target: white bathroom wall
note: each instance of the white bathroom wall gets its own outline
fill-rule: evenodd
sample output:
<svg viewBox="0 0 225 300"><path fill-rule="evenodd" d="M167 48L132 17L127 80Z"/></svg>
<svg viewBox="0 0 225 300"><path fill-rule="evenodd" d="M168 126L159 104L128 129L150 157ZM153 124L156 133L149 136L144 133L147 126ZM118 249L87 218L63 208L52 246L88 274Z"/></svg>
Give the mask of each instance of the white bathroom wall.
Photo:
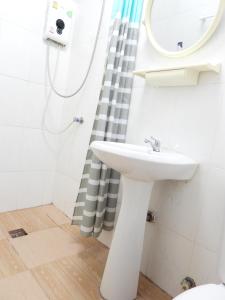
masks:
<svg viewBox="0 0 225 300"><path fill-rule="evenodd" d="M200 166L194 178L189 182L182 183L174 182L167 182L156 184L150 204L150 209L157 211L158 221L155 225L147 224L144 253L144 260L145 272L154 282L174 296L181 292L180 282L186 275L194 278L197 284L218 282L217 267L225 213L225 141L224 137L225 125L225 97L225 85L224 70L221 75L209 74L203 74L197 87L151 88L141 79L135 78L128 132L127 142L138 144L143 144L144 138L153 135L159 137L164 144L176 149L198 161ZM147 39L145 28L142 25L137 62L137 68L141 69L153 66L167 65L177 63L192 63L218 61L225 65L224 44L225 33L224 29L225 17L223 22L214 36L205 47L195 54L184 59L167 59L158 54L152 47Z"/></svg>
<svg viewBox="0 0 225 300"><path fill-rule="evenodd" d="M150 205L151 209L157 211L158 219L157 224L146 224L146 231L142 267L142 271L157 284L173 296L181 292L180 282L186 276L191 276L200 284L211 282L218 282L217 269L218 257L225 213L225 99L225 80L224 71L220 75L210 74L204 74L197 87L163 88L159 89L149 88L142 79L135 78L127 139L128 143L142 144L145 137L152 135L159 137L163 143L176 148L199 162L200 166L192 181L185 183L166 182L155 185ZM100 89L107 41L107 33L113 0L109 0L106 12L100 40L93 67L87 83L81 94L65 104L63 110L63 120L64 124L75 115L82 115L85 120L85 124L73 128L61 138L57 167L57 173L54 188L54 203L71 217L76 198L94 118ZM78 86L86 69L95 33L100 10L101 1L76 1L79 13L74 34L74 40L68 91ZM196 54L178 61L160 56L151 46L148 40L144 26L142 26L137 61L137 69L175 63L221 61L225 66L224 19L218 31L206 46ZM112 234L106 232L100 237L104 243L110 244Z"/></svg>
<svg viewBox="0 0 225 300"><path fill-rule="evenodd" d="M57 141L58 137L44 134L41 129L41 121L46 98L46 53L46 46L42 37L43 30L47 5L47 0L39 0L38 2L33 0L9 0L5 1L1 1L0 18L0 183L0 212L19 208L30 207L52 202L52 192L54 176L56 165ZM62 101L55 97L52 97L47 119L49 126L57 128L61 114L61 109ZM69 50L62 52L59 69L64 70L61 74L65 73L67 64L70 54ZM55 48L51 52L51 59L53 67L56 56ZM61 81L66 80L64 74Z"/></svg>

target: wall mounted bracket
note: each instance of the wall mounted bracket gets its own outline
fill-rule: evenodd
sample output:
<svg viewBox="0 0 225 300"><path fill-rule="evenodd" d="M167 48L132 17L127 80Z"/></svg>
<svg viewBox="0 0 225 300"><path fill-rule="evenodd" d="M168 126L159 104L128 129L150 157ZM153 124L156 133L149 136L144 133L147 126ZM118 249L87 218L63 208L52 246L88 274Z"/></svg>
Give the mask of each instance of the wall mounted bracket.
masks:
<svg viewBox="0 0 225 300"><path fill-rule="evenodd" d="M164 87L187 86L194 86L198 84L200 73L205 72L209 72L220 73L221 69L221 63L212 64L214 63L205 63L207 64L179 65L174 65L169 67L157 68L152 68L144 70L134 71L134 75L139 76L145 79L148 84L154 87Z"/></svg>

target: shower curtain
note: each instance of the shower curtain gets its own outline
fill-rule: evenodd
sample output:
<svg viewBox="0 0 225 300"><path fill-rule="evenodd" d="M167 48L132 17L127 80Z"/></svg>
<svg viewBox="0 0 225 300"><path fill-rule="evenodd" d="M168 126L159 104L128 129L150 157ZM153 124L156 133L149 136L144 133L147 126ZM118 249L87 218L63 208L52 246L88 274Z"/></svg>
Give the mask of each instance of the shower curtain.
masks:
<svg viewBox="0 0 225 300"><path fill-rule="evenodd" d="M109 33L109 42L107 52L108 52L100 96L90 142L96 141L125 142L128 117L133 81L133 76L132 72L135 68L135 64L141 16L142 12L143 0L115 0L113 5L112 22ZM75 205L74 214L72 224L80 225L81 234L84 236L91 236L98 237L102 230L113 230L114 224L120 178L120 174L114 170L109 168L103 163L97 159L90 149L88 151L78 196Z"/></svg>

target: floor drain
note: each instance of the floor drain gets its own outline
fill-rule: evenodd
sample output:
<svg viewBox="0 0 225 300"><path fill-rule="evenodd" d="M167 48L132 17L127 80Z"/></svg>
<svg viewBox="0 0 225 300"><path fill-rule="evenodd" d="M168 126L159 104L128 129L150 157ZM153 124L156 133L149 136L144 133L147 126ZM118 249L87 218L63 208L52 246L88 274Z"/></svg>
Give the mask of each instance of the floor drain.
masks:
<svg viewBox="0 0 225 300"><path fill-rule="evenodd" d="M28 235L26 231L22 228L18 229L9 231L9 235L13 238L17 238L23 236Z"/></svg>

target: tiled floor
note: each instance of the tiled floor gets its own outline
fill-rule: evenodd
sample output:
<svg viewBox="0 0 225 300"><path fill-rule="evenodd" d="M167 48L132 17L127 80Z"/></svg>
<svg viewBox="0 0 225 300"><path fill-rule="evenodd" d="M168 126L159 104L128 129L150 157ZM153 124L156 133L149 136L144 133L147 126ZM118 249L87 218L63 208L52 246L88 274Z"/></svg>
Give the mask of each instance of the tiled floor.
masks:
<svg viewBox="0 0 225 300"><path fill-rule="evenodd" d="M0 214L0 300L44 300L48 299L55 300L100 300L99 292L99 288L108 252L107 248L99 242L91 238L87 239L80 236L78 227L70 225L70 220L60 211L52 205L40 207L5 213ZM172 299L141 274L138 295L138 300L168 300ZM24 228L28 235L14 239L10 238L8 231L19 228Z"/></svg>

